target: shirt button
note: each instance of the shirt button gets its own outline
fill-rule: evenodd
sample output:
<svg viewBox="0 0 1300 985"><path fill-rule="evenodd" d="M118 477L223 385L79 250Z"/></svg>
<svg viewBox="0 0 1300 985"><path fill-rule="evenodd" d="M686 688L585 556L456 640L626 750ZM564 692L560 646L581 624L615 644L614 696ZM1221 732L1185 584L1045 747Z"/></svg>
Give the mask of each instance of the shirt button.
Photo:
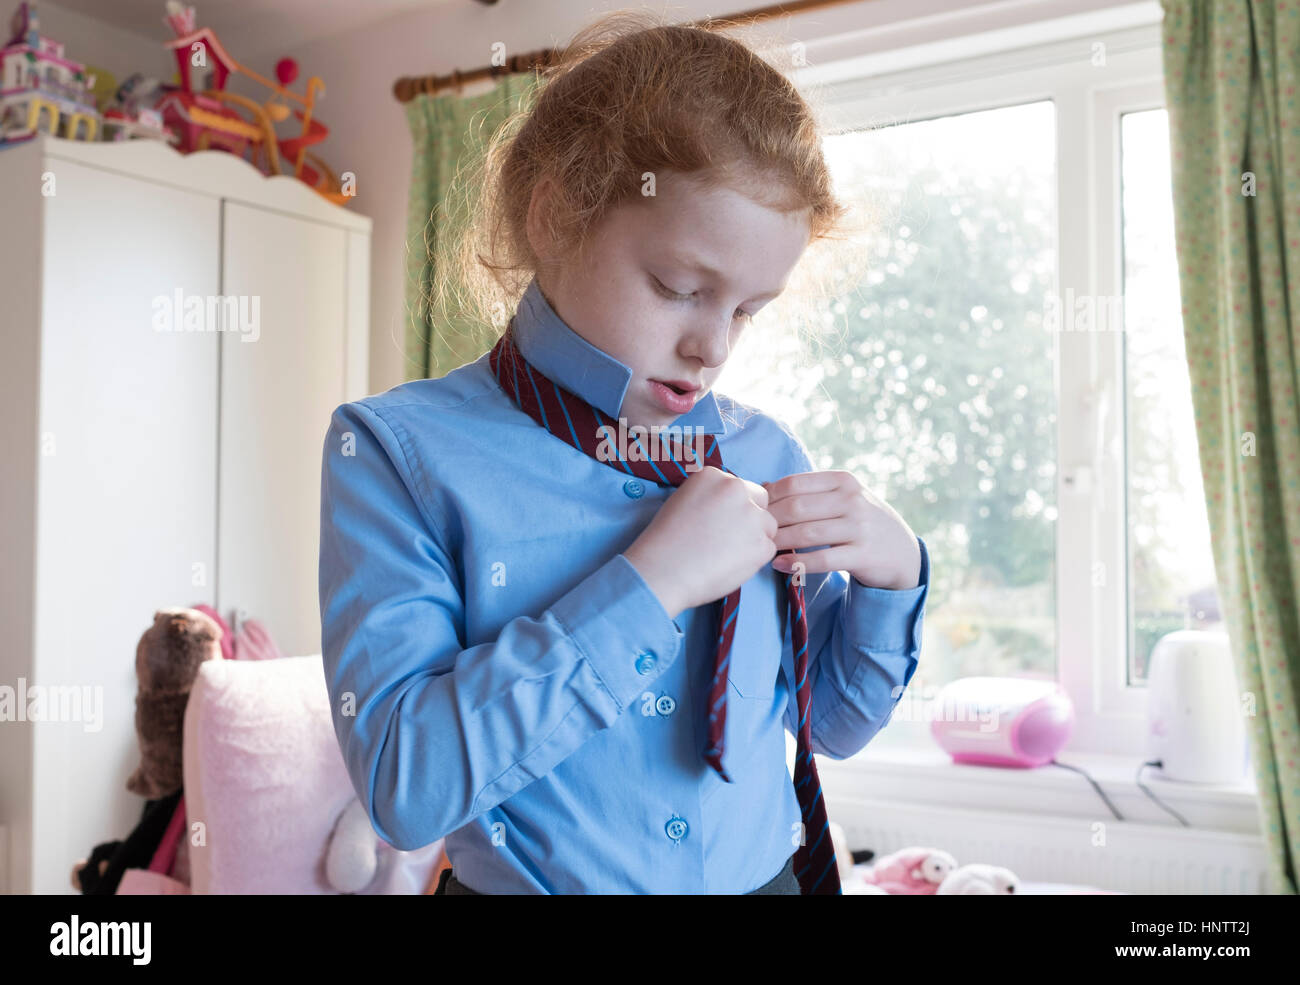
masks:
<svg viewBox="0 0 1300 985"><path fill-rule="evenodd" d="M647 651L640 654L637 659L635 665L638 672L643 675L648 675L657 667L657 657L651 652Z"/></svg>
<svg viewBox="0 0 1300 985"><path fill-rule="evenodd" d="M644 495L645 489L644 485L639 479L630 479L625 482L623 489L628 498L636 499L640 498Z"/></svg>
<svg viewBox="0 0 1300 985"><path fill-rule="evenodd" d="M662 695L656 702L656 710L660 715L667 716L672 714L676 706L674 699L667 695Z"/></svg>
<svg viewBox="0 0 1300 985"><path fill-rule="evenodd" d="M665 826L665 830L668 837L675 842L680 842L686 835L689 829L686 821L678 817L673 817Z"/></svg>

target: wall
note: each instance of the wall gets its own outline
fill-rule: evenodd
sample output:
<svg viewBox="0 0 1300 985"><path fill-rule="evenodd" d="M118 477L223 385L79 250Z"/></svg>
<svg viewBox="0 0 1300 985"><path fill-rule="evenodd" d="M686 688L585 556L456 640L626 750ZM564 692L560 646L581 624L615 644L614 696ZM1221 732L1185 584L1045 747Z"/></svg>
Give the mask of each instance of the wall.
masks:
<svg viewBox="0 0 1300 985"><path fill-rule="evenodd" d="M169 79L174 71L174 61L162 45L163 40L171 37L171 31L162 24L163 2L159 1L159 31L156 39L145 38L116 28L99 20L42 1L36 4L41 34L64 44L66 54L70 59L107 70L120 82L136 70L160 79ZM4 40L8 39L8 16L17 6L17 2L4 5Z"/></svg>

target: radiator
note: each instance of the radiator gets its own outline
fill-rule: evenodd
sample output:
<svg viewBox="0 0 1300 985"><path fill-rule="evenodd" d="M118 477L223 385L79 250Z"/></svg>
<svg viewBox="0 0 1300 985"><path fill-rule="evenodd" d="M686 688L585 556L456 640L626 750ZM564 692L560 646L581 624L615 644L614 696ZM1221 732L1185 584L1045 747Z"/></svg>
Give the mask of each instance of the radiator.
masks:
<svg viewBox="0 0 1300 985"><path fill-rule="evenodd" d="M843 827L851 850L872 849L878 856L909 846L930 846L950 852L959 864L984 863L1008 867L1024 882L1070 883L1129 893L1218 895L1271 894L1267 849L1260 837L1242 834L1118 821L1108 815L1085 820L1047 815L905 805L864 798L840 797L827 799L831 819Z"/></svg>

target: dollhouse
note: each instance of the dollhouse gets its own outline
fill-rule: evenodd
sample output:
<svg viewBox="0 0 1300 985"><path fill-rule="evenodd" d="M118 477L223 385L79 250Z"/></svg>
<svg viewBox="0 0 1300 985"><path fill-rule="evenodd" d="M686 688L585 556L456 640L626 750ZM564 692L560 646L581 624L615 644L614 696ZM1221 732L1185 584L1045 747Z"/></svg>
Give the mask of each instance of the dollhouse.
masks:
<svg viewBox="0 0 1300 985"><path fill-rule="evenodd" d="M84 65L66 58L62 44L41 35L36 11L32 3L22 2L11 21L11 37L0 53L0 143L25 140L41 131L71 139L96 140L100 118L91 90L95 76L87 76Z"/></svg>
<svg viewBox="0 0 1300 985"><path fill-rule="evenodd" d="M290 174L312 187L318 194L337 204L347 204L351 193L344 193L339 179L309 148L323 141L330 131L315 115L316 101L324 96L324 83L316 76L307 78L305 96L288 88L298 76L298 65L290 58L281 59L276 66L276 82L237 62L210 27L196 27L195 7L182 5L178 0L167 0L165 21L176 37L165 44L176 59L178 86L167 92L157 104L165 125L179 134L178 149L185 153L207 149L222 149L244 158L269 175ZM270 91L263 102L227 90L227 82L236 74ZM290 120L291 115L301 126L298 132L285 138L278 135L275 125Z"/></svg>

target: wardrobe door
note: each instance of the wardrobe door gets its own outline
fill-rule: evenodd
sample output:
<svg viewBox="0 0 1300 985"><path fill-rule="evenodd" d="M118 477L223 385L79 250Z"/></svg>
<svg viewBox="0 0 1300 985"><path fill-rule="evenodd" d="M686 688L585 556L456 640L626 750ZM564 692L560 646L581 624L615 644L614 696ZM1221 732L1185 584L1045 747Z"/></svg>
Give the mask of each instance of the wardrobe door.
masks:
<svg viewBox="0 0 1300 985"><path fill-rule="evenodd" d="M318 550L322 444L332 410L345 400L345 343L348 314L346 230L227 200L223 204L222 293L238 303L244 323L221 336L221 405L217 606L223 614L233 609L263 622L285 656L319 653Z"/></svg>
<svg viewBox="0 0 1300 985"><path fill-rule="evenodd" d="M34 729L32 842L33 890L42 893L70 893L70 865L99 843L124 837L139 821L143 800L123 785L140 758L135 731L136 645L158 608L214 602L217 375L217 334L194 322L187 332L175 298L206 298L217 293L220 200L211 196L49 157L44 164L54 183L44 206L40 388L37 613L33 683L67 686L83 699L81 722L45 723Z"/></svg>

